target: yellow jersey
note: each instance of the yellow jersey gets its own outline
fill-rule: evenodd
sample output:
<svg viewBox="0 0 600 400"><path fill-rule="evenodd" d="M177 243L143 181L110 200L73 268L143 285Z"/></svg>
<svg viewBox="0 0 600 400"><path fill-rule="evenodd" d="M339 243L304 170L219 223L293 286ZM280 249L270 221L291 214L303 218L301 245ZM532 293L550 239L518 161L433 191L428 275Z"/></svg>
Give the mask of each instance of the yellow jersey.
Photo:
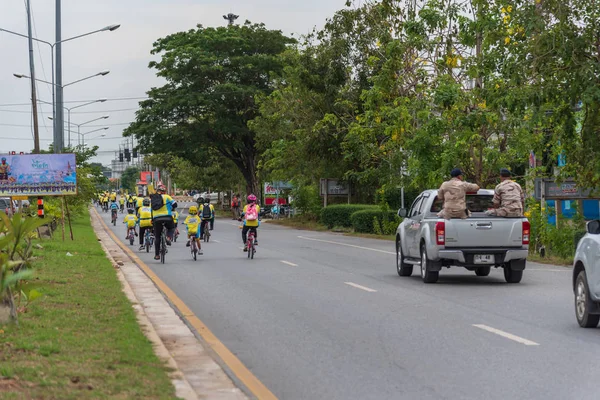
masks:
<svg viewBox="0 0 600 400"><path fill-rule="evenodd" d="M209 218L205 218L203 214L204 212L204 204L201 204L199 208L199 212L198 212L202 219L203 220L211 220L214 218L215 214L214 206L211 204L209 204L209 206L211 213L211 217Z"/></svg>
<svg viewBox="0 0 600 400"><path fill-rule="evenodd" d="M249 227L257 227L259 226L259 222L258 219L250 221L246 220L245 221L245 225ZM257 216L258 215L260 214L260 206L256 205L255 204ZM246 214L248 209L249 205L245 205L247 206L244 206L243 213Z"/></svg>
<svg viewBox="0 0 600 400"><path fill-rule="evenodd" d="M187 227L188 235L193 235L197 234L200 222L200 218L199 215L188 215L185 220L184 223Z"/></svg>
<svg viewBox="0 0 600 400"><path fill-rule="evenodd" d="M138 220L137 216L136 216L132 214L129 214L125 216L123 222L126 223L128 228L134 228Z"/></svg>
<svg viewBox="0 0 600 400"><path fill-rule="evenodd" d="M143 202L144 198L140 197L139 196L136 200L136 209L141 207L143 206Z"/></svg>
<svg viewBox="0 0 600 400"><path fill-rule="evenodd" d="M172 216L172 205L174 201L170 195L164 194L162 195L163 199L163 206L158 210L153 210L153 219L155 219L159 217Z"/></svg>
<svg viewBox="0 0 600 400"><path fill-rule="evenodd" d="M177 211L173 211L175 212L172 212L172 217L175 224L178 224L179 214Z"/></svg>
<svg viewBox="0 0 600 400"><path fill-rule="evenodd" d="M120 205L124 205L125 201L125 198L121 196L119 199L119 201Z"/></svg>
<svg viewBox="0 0 600 400"><path fill-rule="evenodd" d="M151 207L147 206L142 206L138 211L140 227L151 227L152 225L152 211Z"/></svg>

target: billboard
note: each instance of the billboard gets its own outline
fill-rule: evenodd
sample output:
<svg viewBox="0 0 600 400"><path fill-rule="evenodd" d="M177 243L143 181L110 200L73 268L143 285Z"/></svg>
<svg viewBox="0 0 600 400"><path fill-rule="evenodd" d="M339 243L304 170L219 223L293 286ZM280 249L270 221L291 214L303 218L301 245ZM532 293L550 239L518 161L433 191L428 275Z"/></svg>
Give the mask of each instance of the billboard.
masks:
<svg viewBox="0 0 600 400"><path fill-rule="evenodd" d="M50 196L77 195L76 166L75 154L29 154L27 155L0 155L0 196Z"/></svg>

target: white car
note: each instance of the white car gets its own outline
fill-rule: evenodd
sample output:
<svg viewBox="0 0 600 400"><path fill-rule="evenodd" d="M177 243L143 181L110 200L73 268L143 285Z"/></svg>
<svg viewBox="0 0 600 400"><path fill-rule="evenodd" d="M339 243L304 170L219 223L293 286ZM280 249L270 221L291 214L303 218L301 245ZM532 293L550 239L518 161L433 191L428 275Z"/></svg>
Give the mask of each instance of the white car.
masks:
<svg viewBox="0 0 600 400"><path fill-rule="evenodd" d="M201 198L205 198L205 196L209 194L210 196L210 200L211 204L216 205L218 202L218 198L219 194L215 192L210 194L206 192L202 192L204 193L196 194L193 197L194 201L198 202L198 199Z"/></svg>
<svg viewBox="0 0 600 400"><path fill-rule="evenodd" d="M580 326L586 328L593 328L597 326L600 321L600 220L594 220L587 223L587 233L579 241L575 255L572 281L574 293L575 312L577 320Z"/></svg>

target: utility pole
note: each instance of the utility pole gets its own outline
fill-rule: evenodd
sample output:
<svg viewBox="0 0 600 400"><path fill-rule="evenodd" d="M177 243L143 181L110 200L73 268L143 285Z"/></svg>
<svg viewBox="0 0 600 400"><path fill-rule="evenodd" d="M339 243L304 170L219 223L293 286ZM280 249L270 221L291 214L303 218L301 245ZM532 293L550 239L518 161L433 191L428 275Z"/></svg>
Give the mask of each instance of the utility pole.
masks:
<svg viewBox="0 0 600 400"><path fill-rule="evenodd" d="M33 119L34 141L34 153L39 155L40 151L39 129L38 124L37 99L36 92L35 76L34 59L33 42L32 31L32 20L31 15L30 0L27 0L28 33L29 51L30 74L31 78L31 93L32 107Z"/></svg>
<svg viewBox="0 0 600 400"><path fill-rule="evenodd" d="M232 13L230 13L226 15L223 15L223 19L228 20L228 26L231 26L239 17L239 15L236 15Z"/></svg>
<svg viewBox="0 0 600 400"><path fill-rule="evenodd" d="M55 40L56 44L56 94L56 127L53 140L54 144L54 153L62 153L63 149L64 127L64 107L62 72L62 56L61 9L61 0L56 0L56 16L55 14L56 22L56 36Z"/></svg>

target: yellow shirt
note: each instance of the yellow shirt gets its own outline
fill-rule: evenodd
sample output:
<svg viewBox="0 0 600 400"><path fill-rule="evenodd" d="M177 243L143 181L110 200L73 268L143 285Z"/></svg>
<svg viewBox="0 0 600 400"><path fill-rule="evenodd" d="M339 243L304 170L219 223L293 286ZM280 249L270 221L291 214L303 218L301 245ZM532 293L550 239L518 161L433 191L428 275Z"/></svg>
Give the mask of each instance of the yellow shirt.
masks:
<svg viewBox="0 0 600 400"><path fill-rule="evenodd" d="M203 220L212 220L210 219L214 218L215 212L214 207L211 203L209 206L211 211L211 218L204 218L203 215L204 205L200 205L198 214L200 215Z"/></svg>
<svg viewBox="0 0 600 400"><path fill-rule="evenodd" d="M111 193L110 196L110 200L114 202L115 200L116 202L117 197L116 193Z"/></svg>
<svg viewBox="0 0 600 400"><path fill-rule="evenodd" d="M176 211L175 210L172 214L173 220L175 224L178 224L179 213Z"/></svg>
<svg viewBox="0 0 600 400"><path fill-rule="evenodd" d="M186 225L188 232L189 235L195 234L198 232L198 228L201 220L199 216L200 215L188 215L185 220L184 223Z"/></svg>
<svg viewBox="0 0 600 400"><path fill-rule="evenodd" d="M132 214L129 214L125 216L123 222L126 223L128 228L132 228L135 227L136 223L138 220L137 216L136 216Z"/></svg>
<svg viewBox="0 0 600 400"><path fill-rule="evenodd" d="M171 216L172 214L171 206L174 201L173 200L171 196L166 194L162 194L163 200L163 207L158 210L153 210L153 218L155 219L158 217Z"/></svg>
<svg viewBox="0 0 600 400"><path fill-rule="evenodd" d="M245 225L249 227L258 227L259 225L258 218L255 220L250 221L246 220L245 223ZM255 205L256 209L257 215L258 216L260 212L260 207L257 205ZM244 206L243 213L246 214L248 209L249 205L245 205L247 206Z"/></svg>
<svg viewBox="0 0 600 400"><path fill-rule="evenodd" d="M143 206L143 202L144 198L140 197L138 197L136 201L136 208L139 208Z"/></svg>
<svg viewBox="0 0 600 400"><path fill-rule="evenodd" d="M139 215L140 227L151 227L152 225L152 211L151 207L144 207L144 206L139 209Z"/></svg>
<svg viewBox="0 0 600 400"><path fill-rule="evenodd" d="M124 197L120 197L119 202L122 206L123 205L125 201Z"/></svg>
<svg viewBox="0 0 600 400"><path fill-rule="evenodd" d="M104 203L108 203L109 199L108 196L104 196L102 199L102 200Z"/></svg>

